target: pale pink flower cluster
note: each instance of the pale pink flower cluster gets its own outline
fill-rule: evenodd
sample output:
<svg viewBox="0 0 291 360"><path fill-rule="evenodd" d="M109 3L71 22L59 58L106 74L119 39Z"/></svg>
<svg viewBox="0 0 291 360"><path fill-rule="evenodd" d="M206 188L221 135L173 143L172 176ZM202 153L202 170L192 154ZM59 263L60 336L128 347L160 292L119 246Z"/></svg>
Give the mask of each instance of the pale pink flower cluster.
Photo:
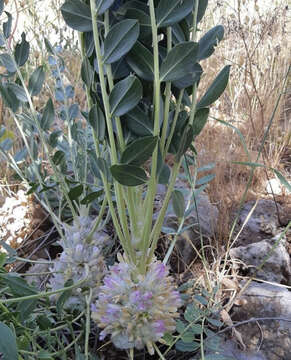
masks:
<svg viewBox="0 0 291 360"><path fill-rule="evenodd" d="M175 319L178 315L177 310L182 304L182 302L179 294L175 289L167 267L158 261L154 261L149 265L145 275L141 275L136 267L126 262L123 258L119 257L120 262L111 267L110 272L104 279L104 285L99 288L99 297L95 304L92 305L92 319L97 322L98 326L103 329L99 336L102 341L109 334L112 341L117 348L126 349L134 348L141 349L146 346L150 354L154 354L154 349L153 344L158 341L167 333L171 333L175 331Z"/></svg>
<svg viewBox="0 0 291 360"><path fill-rule="evenodd" d="M52 273L49 283L51 290L54 291L63 288L68 280L72 279L74 284L87 277L86 281L79 287L74 288L70 297L65 304L66 307L82 307L85 303L85 296L90 288L92 289L92 301L96 300L98 296L98 291L101 281L105 274L106 268L103 257L103 249L109 237L105 232L99 231L95 232L89 242L87 240L93 225L92 218L87 217L79 217L78 221L74 221L72 225L65 225L65 241L61 240L60 244L63 248L61 255L54 261L53 266L49 269ZM88 268L89 272L87 275L85 264Z"/></svg>

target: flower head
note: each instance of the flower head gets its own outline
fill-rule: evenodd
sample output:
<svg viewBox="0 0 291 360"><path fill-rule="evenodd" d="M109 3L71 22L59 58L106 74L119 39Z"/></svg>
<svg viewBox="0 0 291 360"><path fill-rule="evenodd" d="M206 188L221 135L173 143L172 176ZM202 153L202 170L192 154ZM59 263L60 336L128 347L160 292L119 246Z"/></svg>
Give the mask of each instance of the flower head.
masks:
<svg viewBox="0 0 291 360"><path fill-rule="evenodd" d="M52 269L51 267L52 276L49 283L52 290L53 291L63 288L66 282L71 278L75 284L87 276L87 280L79 287L73 289L72 296L66 301L65 306L70 307L84 305L85 301L85 295L88 289L92 288L92 301L95 301L98 295L98 290L101 280L104 276L106 269L102 254L103 248L109 237L105 232L97 231L93 233L91 240L87 242L88 236L91 232L93 224L91 217L80 217L70 226L65 224L65 239L60 241L60 245L63 247L63 251L59 257L55 260ZM89 274L86 274L85 265L89 267Z"/></svg>
<svg viewBox="0 0 291 360"><path fill-rule="evenodd" d="M100 287L99 298L92 307L92 317L103 330L100 334L100 339L104 339L109 334L116 347L124 349L133 348L141 349L146 346L151 354L153 353L153 343L161 339L165 333L172 333L175 329L175 323L174 318L178 316L177 310L182 304L179 294L174 287L172 278L169 275L168 268L163 264L157 261L153 261L149 266L145 275L140 275L136 266L129 264L123 260L111 267L110 272L104 279L104 285Z"/></svg>

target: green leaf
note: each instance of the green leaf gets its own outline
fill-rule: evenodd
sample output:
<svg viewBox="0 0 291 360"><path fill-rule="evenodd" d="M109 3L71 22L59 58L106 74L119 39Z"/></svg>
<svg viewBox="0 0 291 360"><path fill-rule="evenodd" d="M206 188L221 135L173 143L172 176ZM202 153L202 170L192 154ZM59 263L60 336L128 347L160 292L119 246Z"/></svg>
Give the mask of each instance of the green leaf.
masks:
<svg viewBox="0 0 291 360"><path fill-rule="evenodd" d="M0 322L0 354L2 354L2 359L5 360L17 360L18 358L18 351L16 342L16 338L14 334L10 328L6 325L4 323Z"/></svg>
<svg viewBox="0 0 291 360"><path fill-rule="evenodd" d="M29 79L28 89L31 95L31 96L35 96L39 94L42 88L45 78L45 74L43 66L40 66L36 69L35 69Z"/></svg>
<svg viewBox="0 0 291 360"><path fill-rule="evenodd" d="M153 81L154 77L154 62L153 55L142 43L138 42L137 42L129 53L126 58L128 64L135 73L141 78L145 80L152 81Z"/></svg>
<svg viewBox="0 0 291 360"><path fill-rule="evenodd" d="M177 320L176 325L176 329L179 334L180 334L184 333L187 325L186 323L180 320Z"/></svg>
<svg viewBox="0 0 291 360"><path fill-rule="evenodd" d="M40 359L45 360L53 360L53 358L50 353L44 350L42 350L38 352L37 355L37 359L40 360Z"/></svg>
<svg viewBox="0 0 291 360"><path fill-rule="evenodd" d="M63 151L59 150L54 154L54 155L52 159L53 163L58 166L59 165L63 164L65 160L65 153Z"/></svg>
<svg viewBox="0 0 291 360"><path fill-rule="evenodd" d="M0 252L0 268L1 268L5 265L7 258L7 257L6 253Z"/></svg>
<svg viewBox="0 0 291 360"><path fill-rule="evenodd" d="M137 135L141 136L145 136L152 135L153 133L153 125L148 116L137 106L126 114L125 121L126 125L130 131Z"/></svg>
<svg viewBox="0 0 291 360"><path fill-rule="evenodd" d="M206 184L207 184L215 178L215 174L211 174L207 175L201 178L196 181L196 186L200 186Z"/></svg>
<svg viewBox="0 0 291 360"><path fill-rule="evenodd" d="M82 63L81 70L81 77L86 86L90 88L94 78L94 70L90 63L88 57L84 58L84 59Z"/></svg>
<svg viewBox="0 0 291 360"><path fill-rule="evenodd" d="M90 7L83 2L79 0L68 0L61 6L61 12L66 23L70 27L75 30L82 32L88 32L92 31L92 23Z"/></svg>
<svg viewBox="0 0 291 360"><path fill-rule="evenodd" d="M6 83L2 85L0 82L0 92L3 99L6 104L9 108L11 108L14 113L16 112L19 106L19 102L16 96L13 91L10 90Z"/></svg>
<svg viewBox="0 0 291 360"><path fill-rule="evenodd" d="M6 14L8 18L7 22L3 23L3 34L6 39L8 39L9 38L11 34L12 24L12 16L9 12L5 11Z"/></svg>
<svg viewBox="0 0 291 360"><path fill-rule="evenodd" d="M199 23L202 19L206 11L208 4L208 0L199 0L198 9L197 19L197 23ZM192 19L191 17L191 21L193 21Z"/></svg>
<svg viewBox="0 0 291 360"><path fill-rule="evenodd" d="M195 325L191 326L190 330L193 334L198 335L200 335L203 331L203 327L199 324L193 324Z"/></svg>
<svg viewBox="0 0 291 360"><path fill-rule="evenodd" d="M24 322L27 320L32 313L36 306L38 301L37 299L33 299L29 300L21 301L17 306L17 312L21 313L20 314L21 321Z"/></svg>
<svg viewBox="0 0 291 360"><path fill-rule="evenodd" d="M8 53L3 53L5 54L0 54L0 64L7 69L8 72L12 73L16 72L16 67L14 62L12 58Z"/></svg>
<svg viewBox="0 0 291 360"><path fill-rule="evenodd" d="M103 59L104 63L109 64L113 63L120 59L123 56L128 53L136 42L138 38L139 34L139 24L136 20L128 19L120 22L113 26L107 35L104 42L104 55Z"/></svg>
<svg viewBox="0 0 291 360"><path fill-rule="evenodd" d="M111 114L117 116L121 116L127 113L135 107L139 102L142 97L142 85L139 79L135 77L130 75L130 76L123 80L117 83L110 94L109 101L111 110Z"/></svg>
<svg viewBox="0 0 291 360"><path fill-rule="evenodd" d="M184 89L190 86L192 86L196 83L200 81L201 74L203 73L203 70L201 66L197 63L193 65L191 72L186 74L181 78L180 79L173 82L173 85L179 89Z"/></svg>
<svg viewBox="0 0 291 360"><path fill-rule="evenodd" d="M18 276L11 273L7 274L0 274L0 278L2 278L5 283L10 289L14 296L26 296L33 295L37 294L38 291L34 288L32 286L28 285L26 281L19 276Z"/></svg>
<svg viewBox="0 0 291 360"><path fill-rule="evenodd" d="M194 339L194 334L191 332L188 331L186 332L181 336L181 340L185 343L191 343L193 342L195 338Z"/></svg>
<svg viewBox="0 0 291 360"><path fill-rule="evenodd" d="M193 304L189 304L186 309L184 313L184 318L190 323L196 321L198 321L201 314L200 310Z"/></svg>
<svg viewBox="0 0 291 360"><path fill-rule="evenodd" d="M185 73L190 73L196 61L196 57L198 52L198 44L193 42L184 42L177 45L171 50L163 62L161 66L160 75L160 81L173 81L181 79L185 76Z"/></svg>
<svg viewBox="0 0 291 360"><path fill-rule="evenodd" d="M102 195L103 191L101 189L100 191L96 191L89 194L79 202L83 205L88 205L92 202L96 200Z"/></svg>
<svg viewBox="0 0 291 360"><path fill-rule="evenodd" d="M198 108L202 108L206 107L210 105L218 99L224 91L228 83L230 71L230 65L226 65L218 75L206 92L202 99L198 102L197 107Z"/></svg>
<svg viewBox="0 0 291 360"><path fill-rule="evenodd" d="M185 128L181 139L177 153L175 158L177 162L180 160L180 159L186 152L192 143L194 136L193 128L192 126L188 124Z"/></svg>
<svg viewBox="0 0 291 360"><path fill-rule="evenodd" d="M113 165L111 168L111 172L114 179L118 181L121 184L127 186L136 186L141 185L147 182L148 180L147 176L145 172L142 168L132 165Z"/></svg>
<svg viewBox="0 0 291 360"><path fill-rule="evenodd" d="M100 15L101 15L112 6L115 0L97 0L96 3L96 10L99 16Z"/></svg>
<svg viewBox="0 0 291 360"><path fill-rule="evenodd" d="M47 103L44 109L43 114L40 121L40 125L42 129L42 130L46 131L49 130L53 123L55 118L55 112L53 103L51 98L50 98Z"/></svg>
<svg viewBox="0 0 291 360"><path fill-rule="evenodd" d="M7 83L7 88L12 91L18 100L22 102L27 102L28 100L26 94L26 93L23 87L17 84L13 83L9 83L8 85Z"/></svg>
<svg viewBox="0 0 291 360"><path fill-rule="evenodd" d="M21 38L22 36L22 40L21 43L16 45L14 55L16 63L19 66L23 66L26 62L28 60L29 54L30 46L29 42L26 41L26 37L25 33L22 33Z"/></svg>
<svg viewBox="0 0 291 360"><path fill-rule="evenodd" d="M166 27L174 24L179 22L183 19L192 11L194 4L194 0L160 0L158 7L156 11L156 20L158 27Z"/></svg>
<svg viewBox="0 0 291 360"><path fill-rule="evenodd" d="M177 217L177 218L181 218L184 216L185 210L185 204L184 197L181 191L177 190L174 190L172 194L172 197L173 209Z"/></svg>
<svg viewBox="0 0 291 360"><path fill-rule="evenodd" d="M143 39L147 38L151 33L151 23L150 16L141 8L129 8L126 12L125 17L128 19L137 19L140 26L140 32L139 36L142 40ZM139 5L141 4L137 4L137 6ZM133 3L132 1L131 4ZM136 3L138 2L133 2Z"/></svg>
<svg viewBox="0 0 291 360"><path fill-rule="evenodd" d="M59 317L61 317L62 312L65 302L71 297L73 288L62 292L58 299L56 303L56 309ZM74 280L70 279L64 284L64 287L69 287L73 285L73 281Z"/></svg>
<svg viewBox="0 0 291 360"><path fill-rule="evenodd" d="M81 195L82 195L83 191L83 185L81 184L77 186L76 186L69 191L68 195L71 201L78 200Z"/></svg>
<svg viewBox="0 0 291 360"><path fill-rule="evenodd" d="M217 25L206 33L199 41L198 61L200 61L209 57L213 54L218 43L223 39L224 35L224 27L221 25Z"/></svg>
<svg viewBox="0 0 291 360"><path fill-rule="evenodd" d="M209 108L201 108L203 109L198 109L195 115L193 125L194 136L198 136L200 134L207 122L209 114Z"/></svg>
<svg viewBox="0 0 291 360"><path fill-rule="evenodd" d="M277 176L282 185L286 187L289 192L291 193L291 186L290 182L288 182L286 178L277 170L273 168L271 168Z"/></svg>
<svg viewBox="0 0 291 360"><path fill-rule="evenodd" d="M200 348L200 344L195 342L187 343L181 340L179 340L176 344L176 349L182 352L193 352L199 349Z"/></svg>
<svg viewBox="0 0 291 360"><path fill-rule="evenodd" d="M204 297L200 295L196 295L195 294L194 299L203 305L206 306L208 305L208 300Z"/></svg>
<svg viewBox="0 0 291 360"><path fill-rule="evenodd" d="M50 42L47 38L44 38L44 41L46 49L50 54L54 55L55 53L53 47Z"/></svg>
<svg viewBox="0 0 291 360"><path fill-rule="evenodd" d="M120 162L123 163L139 166L144 164L152 155L152 154L156 147L158 141L158 137L151 136L147 136L147 137L137 139L127 146L122 154Z"/></svg>
<svg viewBox="0 0 291 360"><path fill-rule="evenodd" d="M207 321L212 325L216 327L220 327L223 326L223 323L220 321L216 319L208 318L207 317Z"/></svg>
<svg viewBox="0 0 291 360"><path fill-rule="evenodd" d="M110 179L110 175L108 165L105 159L103 158L97 158L96 161L96 163L99 169L103 174L108 181Z"/></svg>
<svg viewBox="0 0 291 360"><path fill-rule="evenodd" d="M88 117L88 121L90 125L91 125L95 133L97 138L99 141L103 141L105 136L105 130L106 126L105 119L104 115L100 107L96 104L90 109L90 111Z"/></svg>

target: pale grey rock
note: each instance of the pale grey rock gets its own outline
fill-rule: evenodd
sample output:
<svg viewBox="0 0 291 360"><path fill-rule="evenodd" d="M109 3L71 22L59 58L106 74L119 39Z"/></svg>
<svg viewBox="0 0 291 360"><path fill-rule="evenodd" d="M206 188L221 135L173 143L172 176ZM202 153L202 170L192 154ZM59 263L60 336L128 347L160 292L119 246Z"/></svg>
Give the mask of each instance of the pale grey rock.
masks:
<svg viewBox="0 0 291 360"><path fill-rule="evenodd" d="M244 246L237 247L230 250L230 254L231 258L240 260L246 265L240 265L247 270L248 275L272 282L291 284L291 266L290 257L286 249L286 241L284 237L279 241L280 235L279 233L277 236ZM270 254L261 270L256 270L264 261L268 255ZM276 243L277 245L272 252L272 248Z"/></svg>
<svg viewBox="0 0 291 360"><path fill-rule="evenodd" d="M245 300L245 305L234 308L234 313L232 316L233 321L242 321L254 318L269 318L269 320L254 322L250 322L244 325L237 327L237 329L241 334L244 342L247 347L247 351L252 352L258 351L265 356L265 360L291 360L291 292L284 288L268 284L253 282L246 290L240 299ZM283 320L275 320L277 319L285 319Z"/></svg>
<svg viewBox="0 0 291 360"><path fill-rule="evenodd" d="M258 242L267 238L272 238L276 233L278 229L281 225L279 222L277 211L277 206L280 214L282 214L283 210L280 204L276 204L273 200L262 199L258 201L255 209L252 214L252 215L244 227L237 241L236 246L245 245ZM238 232L241 228L251 211L255 204L255 201L248 201L243 207L240 213L238 220L238 225L236 231Z"/></svg>

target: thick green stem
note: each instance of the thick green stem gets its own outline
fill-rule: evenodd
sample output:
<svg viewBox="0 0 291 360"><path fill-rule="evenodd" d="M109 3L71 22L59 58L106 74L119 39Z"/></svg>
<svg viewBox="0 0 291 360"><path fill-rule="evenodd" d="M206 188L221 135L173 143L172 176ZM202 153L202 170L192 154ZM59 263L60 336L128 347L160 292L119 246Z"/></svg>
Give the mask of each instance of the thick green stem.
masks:
<svg viewBox="0 0 291 360"><path fill-rule="evenodd" d="M177 122L181 107L181 105L184 93L184 90L181 90L179 94L179 96L178 100L176 104L176 108L174 117L169 136L168 137L165 149L165 154L167 154L173 137L175 130Z"/></svg>
<svg viewBox="0 0 291 360"><path fill-rule="evenodd" d="M164 148L165 146L168 128L169 120L170 101L171 99L171 82L167 82L166 84L165 95L165 104L164 115L162 132L161 141L161 149L163 157L164 160L167 153ZM167 27L167 52L169 53L172 48L172 31L171 27Z"/></svg>
<svg viewBox="0 0 291 360"><path fill-rule="evenodd" d="M149 258L151 260L154 254L163 224L168 206L175 186L176 180L178 175L182 160L179 160L181 161L175 163L172 170L170 181L163 204L158 217L151 233L149 245L148 246L150 245L150 249Z"/></svg>
<svg viewBox="0 0 291 360"><path fill-rule="evenodd" d="M126 192L124 188L122 188L123 198L127 205L129 213L130 224L132 233L131 236L135 236L137 229L137 224L135 211L134 206L134 196L135 188L128 188L126 197ZM120 150L124 151L125 147L125 143L120 119L119 117L115 117L117 131ZM113 78L112 69L111 65L106 65L107 76L109 85L110 91L112 91L114 84ZM104 19L105 32L105 36L108 34L110 25L109 20L109 11L106 11Z"/></svg>
<svg viewBox="0 0 291 360"><path fill-rule="evenodd" d="M124 235L120 226L118 218L117 219L115 208L112 199L110 186L105 176L101 172L102 183L104 184L105 196L108 202L110 212L115 229L121 243L125 250L125 251L129 257L132 257L129 252ZM99 142L94 131L93 132L93 136L95 148L96 153L98 157L100 157ZM89 88L86 85L86 93L87 97L88 107L91 108L93 104L90 94ZM84 60L85 55L85 51L83 38L83 34L80 34L80 38L81 50L82 57ZM102 209L101 207L100 213L102 213ZM99 222L99 219L97 219L97 222Z"/></svg>
<svg viewBox="0 0 291 360"><path fill-rule="evenodd" d="M192 103L191 107L189 124L192 125L193 125L194 120L195 116L197 101L197 83L195 83L193 87L192 96ZM195 0L195 4L193 16L193 22L192 39L195 43L197 40L197 19L199 3L199 0L197 0L196 2Z"/></svg>
<svg viewBox="0 0 291 360"><path fill-rule="evenodd" d="M151 231L154 203L156 193L157 181L157 170L158 150L157 146L152 157L152 162L151 177L146 198L144 203L145 209L146 218L144 227L142 240L143 244L142 259L141 270L145 271L147 260L147 256L149 240L149 236ZM158 32L155 15L154 1L150 0L149 2L152 33L154 56L154 136L159 136L160 128L159 124L160 110L160 83L159 60L158 37Z"/></svg>
<svg viewBox="0 0 291 360"><path fill-rule="evenodd" d="M95 0L90 0L91 9L92 21L94 41L97 60L98 64L99 72L100 83L105 112L106 123L109 136L109 140L111 151L111 161L112 165L117 164L118 160L116 146L113 129L111 111L110 113L109 97L107 93L105 78L103 67L104 64L102 59L100 42L99 37L99 32L97 20L98 15L96 11L96 4ZM127 243L130 244L130 235L127 222L126 211L124 201L122 194L122 190L121 185L114 181L114 185L116 196L117 203L118 213L120 217L121 224Z"/></svg>

